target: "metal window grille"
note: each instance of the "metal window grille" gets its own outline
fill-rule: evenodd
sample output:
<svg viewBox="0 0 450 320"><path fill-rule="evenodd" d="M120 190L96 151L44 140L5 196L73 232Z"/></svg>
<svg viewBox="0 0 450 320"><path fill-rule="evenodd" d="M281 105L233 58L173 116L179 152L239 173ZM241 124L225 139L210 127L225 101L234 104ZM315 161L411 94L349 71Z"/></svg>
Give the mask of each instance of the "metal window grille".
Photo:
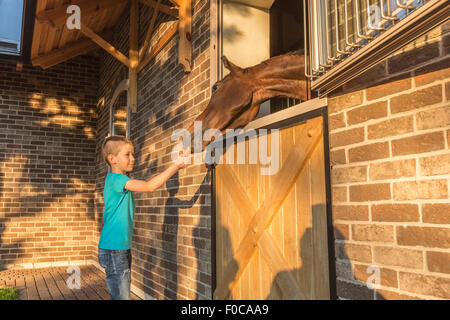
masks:
<svg viewBox="0 0 450 320"><path fill-rule="evenodd" d="M307 59L305 66L305 75L312 80L312 89L314 89L314 82L354 53L364 49L369 43L414 13L433 0L304 0L304 20L305 26L304 30L305 46L305 55Z"/></svg>

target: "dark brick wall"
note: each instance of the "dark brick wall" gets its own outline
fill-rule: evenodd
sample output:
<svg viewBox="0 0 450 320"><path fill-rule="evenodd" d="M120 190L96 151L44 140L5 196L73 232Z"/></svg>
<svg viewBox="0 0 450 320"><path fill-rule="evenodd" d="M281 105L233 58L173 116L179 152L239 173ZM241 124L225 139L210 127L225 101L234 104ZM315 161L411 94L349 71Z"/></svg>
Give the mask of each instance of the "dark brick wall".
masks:
<svg viewBox="0 0 450 320"><path fill-rule="evenodd" d="M33 266L57 265L62 262L84 263L91 258L95 244L93 240L93 211L95 182L93 167L95 159L96 124L97 120L96 108L98 84L98 59L93 57L79 57L46 70L25 65L22 71L17 71L14 63L0 61L0 266L9 267L16 265Z"/></svg>
<svg viewBox="0 0 450 320"><path fill-rule="evenodd" d="M211 208L209 176L205 165L194 165L180 171L164 186L152 193L135 193L136 207L133 244L132 286L142 294L145 293L157 299L211 299ZM193 1L193 64L191 73L185 74L182 67L178 64L178 34L173 38L156 57L138 75L138 111L131 115L131 139L135 146L136 166L130 177L138 179L146 179L162 171L170 165L170 154L173 144L169 138L176 128L186 128L206 105L209 98L209 0ZM107 168L100 156L100 146L104 138L108 133L109 110L106 106L99 113L97 148L96 184L96 219L97 223L96 236L99 237L102 225L103 205L102 193ZM99 98L105 97L107 106L118 83L128 77L128 70L107 53L101 53ZM128 7L117 25L113 45L128 57L129 9ZM140 45L144 40L153 11L140 3ZM159 14L151 47L174 22L167 15Z"/></svg>

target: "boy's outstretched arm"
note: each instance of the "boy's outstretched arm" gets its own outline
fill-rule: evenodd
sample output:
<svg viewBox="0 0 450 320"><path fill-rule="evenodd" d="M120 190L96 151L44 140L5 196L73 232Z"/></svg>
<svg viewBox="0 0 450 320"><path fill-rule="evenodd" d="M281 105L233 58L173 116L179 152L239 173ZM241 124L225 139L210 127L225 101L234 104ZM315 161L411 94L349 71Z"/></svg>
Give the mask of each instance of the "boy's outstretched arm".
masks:
<svg viewBox="0 0 450 320"><path fill-rule="evenodd" d="M153 177L146 181L142 180L131 179L127 181L124 188L131 191L142 192L152 192L156 190L160 187L171 177L175 174L178 170L187 166L186 161L189 157L190 151L186 149L186 152L181 156L168 168L161 173Z"/></svg>

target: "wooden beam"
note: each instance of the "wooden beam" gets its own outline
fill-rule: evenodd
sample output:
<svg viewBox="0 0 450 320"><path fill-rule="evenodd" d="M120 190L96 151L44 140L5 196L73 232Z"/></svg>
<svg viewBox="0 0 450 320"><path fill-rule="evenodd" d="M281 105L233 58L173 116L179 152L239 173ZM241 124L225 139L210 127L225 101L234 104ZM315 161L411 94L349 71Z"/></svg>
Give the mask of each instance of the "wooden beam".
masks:
<svg viewBox="0 0 450 320"><path fill-rule="evenodd" d="M275 280L282 292L283 298L286 300L307 300L307 297L301 288L293 272L293 268L287 269L290 267L288 263L268 231L265 231L262 235L258 243L258 247L264 260L265 260L273 274L277 275L276 276Z"/></svg>
<svg viewBox="0 0 450 320"><path fill-rule="evenodd" d="M178 25L179 23L178 21L173 24L173 25L164 35L159 41L151 52L145 56L144 60L139 62L138 71L139 72L157 55L172 38L176 33L178 29Z"/></svg>
<svg viewBox="0 0 450 320"><path fill-rule="evenodd" d="M179 35L179 62L183 67L185 72L191 72L192 52L192 19L191 14L192 8L191 0L182 0L179 13L180 14Z"/></svg>
<svg viewBox="0 0 450 320"><path fill-rule="evenodd" d="M130 13L130 23L129 46L129 57L130 61L129 74L129 78L128 105L134 114L137 110L137 69L139 60L138 45L138 36L139 28L138 24L139 12L139 6L137 0L131 0Z"/></svg>
<svg viewBox="0 0 450 320"><path fill-rule="evenodd" d="M159 9L161 11L171 16L178 18L178 8L176 7L170 7L166 5L160 4ZM155 8L157 7L157 2L156 2L152 0L138 0L142 3L148 6L148 7Z"/></svg>
<svg viewBox="0 0 450 320"><path fill-rule="evenodd" d="M37 20L41 23L47 23L53 26L60 26L66 23L66 20L69 16L66 11L68 6L72 5L76 5L80 7L82 17L91 14L96 11L106 9L120 4L129 0L73 0L69 3L54 9L39 11L36 15Z"/></svg>
<svg viewBox="0 0 450 320"><path fill-rule="evenodd" d="M299 104L285 109L278 112L273 113L254 120L247 124L243 129L245 131L252 129L257 130L257 129L270 127L273 128L277 127L280 128L285 127L297 122L299 117L304 114L327 106L328 103L326 98L322 99L319 98L316 98L303 102ZM217 140L219 143L220 139Z"/></svg>
<svg viewBox="0 0 450 320"><path fill-rule="evenodd" d="M80 31L85 35L91 39L96 43L121 62L127 66L130 67L130 63L129 59L113 46L97 34L94 32L88 27L85 24L81 23L81 27Z"/></svg>
<svg viewBox="0 0 450 320"><path fill-rule="evenodd" d="M40 66L44 69L46 69L62 62L66 61L79 55L87 53L94 50L98 48L97 44L92 41L92 40L84 38L76 42L71 43L63 47L41 55L31 58L32 64L35 66ZM112 31L107 32L102 34L103 37L107 39L112 36Z"/></svg>
<svg viewBox="0 0 450 320"><path fill-rule="evenodd" d="M176 6L179 7L181 6L181 1L184 1L182 0L168 0Z"/></svg>
<svg viewBox="0 0 450 320"><path fill-rule="evenodd" d="M148 48L150 44L151 36L152 35L156 20L159 11L159 7L162 0L158 0L157 5L154 9L150 24L147 32L145 40L139 52L139 58L140 62L143 59L147 52Z"/></svg>
<svg viewBox="0 0 450 320"><path fill-rule="evenodd" d="M36 17L34 26L33 37L32 43L31 56L32 57L38 56L42 29L43 26L39 22ZM38 1L36 11L39 11L45 9L46 3L43 1Z"/></svg>
<svg viewBox="0 0 450 320"><path fill-rule="evenodd" d="M224 273L222 285L217 288L214 294L214 298L220 300L225 299L234 287L244 271L252 255L259 240L281 206L288 192L294 183L297 176L308 162L308 160L320 141L322 134L322 117L307 121L307 123L299 133L301 137L308 137L308 139L296 139L297 143L293 147L287 158L284 162L281 169L277 175L269 193L261 206L253 216L247 232L242 239L233 258L236 260L236 264L230 264Z"/></svg>

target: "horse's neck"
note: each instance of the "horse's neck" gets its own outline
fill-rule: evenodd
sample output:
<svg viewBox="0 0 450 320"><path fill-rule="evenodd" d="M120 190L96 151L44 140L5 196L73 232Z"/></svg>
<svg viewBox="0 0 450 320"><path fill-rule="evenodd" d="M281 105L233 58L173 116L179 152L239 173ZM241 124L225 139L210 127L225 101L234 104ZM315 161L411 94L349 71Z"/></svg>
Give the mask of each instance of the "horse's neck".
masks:
<svg viewBox="0 0 450 320"><path fill-rule="evenodd" d="M252 78L257 79L293 79L300 80L305 77L304 72L304 56L296 55L285 55L271 58L253 67L249 68L247 72Z"/></svg>

